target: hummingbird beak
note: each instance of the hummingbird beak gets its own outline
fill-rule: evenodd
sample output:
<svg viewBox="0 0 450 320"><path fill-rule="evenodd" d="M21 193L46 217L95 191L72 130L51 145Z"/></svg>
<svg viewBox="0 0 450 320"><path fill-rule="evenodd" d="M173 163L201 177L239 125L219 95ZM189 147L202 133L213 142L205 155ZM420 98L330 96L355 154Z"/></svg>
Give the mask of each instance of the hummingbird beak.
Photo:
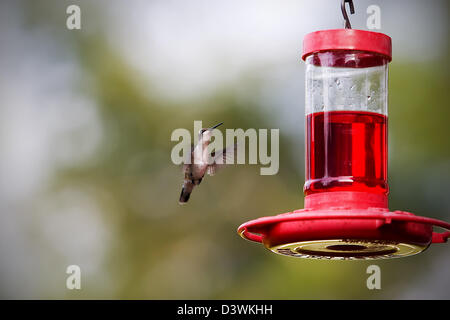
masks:
<svg viewBox="0 0 450 320"><path fill-rule="evenodd" d="M212 130L218 127L224 123L222 122L208 129L211 130Z"/></svg>

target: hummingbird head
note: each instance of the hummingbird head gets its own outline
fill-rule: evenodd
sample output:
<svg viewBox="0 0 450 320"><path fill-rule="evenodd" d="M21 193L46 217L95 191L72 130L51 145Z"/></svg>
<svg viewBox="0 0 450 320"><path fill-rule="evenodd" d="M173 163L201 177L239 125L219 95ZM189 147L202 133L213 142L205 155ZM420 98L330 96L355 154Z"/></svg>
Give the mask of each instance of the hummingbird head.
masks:
<svg viewBox="0 0 450 320"><path fill-rule="evenodd" d="M199 139L201 139L205 141L210 141L212 136L212 131L219 126L223 124L223 122L220 123L210 128L202 128L199 133Z"/></svg>

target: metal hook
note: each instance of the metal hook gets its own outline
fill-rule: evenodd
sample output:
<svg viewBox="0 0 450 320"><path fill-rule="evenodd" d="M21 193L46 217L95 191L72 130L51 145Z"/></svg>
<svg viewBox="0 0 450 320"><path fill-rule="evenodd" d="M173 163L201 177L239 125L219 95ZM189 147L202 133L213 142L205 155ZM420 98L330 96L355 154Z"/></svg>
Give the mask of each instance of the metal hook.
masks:
<svg viewBox="0 0 450 320"><path fill-rule="evenodd" d="M348 3L349 3L350 11L351 15L355 13L353 1L351 0L342 0L341 5L341 9L345 22L345 27L346 29L350 29L352 28L350 22L346 9L345 4Z"/></svg>

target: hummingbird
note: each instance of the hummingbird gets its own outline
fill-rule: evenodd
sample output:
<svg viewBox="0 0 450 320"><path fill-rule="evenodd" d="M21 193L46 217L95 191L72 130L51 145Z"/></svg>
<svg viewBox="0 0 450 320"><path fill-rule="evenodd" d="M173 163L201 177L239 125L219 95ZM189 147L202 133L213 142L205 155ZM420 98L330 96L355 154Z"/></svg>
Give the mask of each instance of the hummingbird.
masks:
<svg viewBox="0 0 450 320"><path fill-rule="evenodd" d="M198 142L196 146L192 145L190 158L191 158L190 164L183 164L184 180L179 200L179 204L185 204L189 199L194 187L200 184L206 173L213 176L219 168L226 164L234 154L234 150L236 149L236 144L226 148L218 152L209 153L208 146L210 144L213 130L223 124L223 122L209 128L203 128L199 131ZM215 160L211 163L208 157L211 157ZM217 160L221 158L222 161L217 164Z"/></svg>

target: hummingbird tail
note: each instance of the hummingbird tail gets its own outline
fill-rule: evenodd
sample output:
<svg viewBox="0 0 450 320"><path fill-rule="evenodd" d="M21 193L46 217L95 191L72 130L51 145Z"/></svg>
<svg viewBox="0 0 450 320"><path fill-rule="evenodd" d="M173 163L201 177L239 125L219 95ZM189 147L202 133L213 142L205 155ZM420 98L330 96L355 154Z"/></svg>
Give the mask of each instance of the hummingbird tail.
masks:
<svg viewBox="0 0 450 320"><path fill-rule="evenodd" d="M179 201L180 204L184 204L187 203L190 197L191 193L193 189L193 185L192 184L190 185L183 185L180 196Z"/></svg>

